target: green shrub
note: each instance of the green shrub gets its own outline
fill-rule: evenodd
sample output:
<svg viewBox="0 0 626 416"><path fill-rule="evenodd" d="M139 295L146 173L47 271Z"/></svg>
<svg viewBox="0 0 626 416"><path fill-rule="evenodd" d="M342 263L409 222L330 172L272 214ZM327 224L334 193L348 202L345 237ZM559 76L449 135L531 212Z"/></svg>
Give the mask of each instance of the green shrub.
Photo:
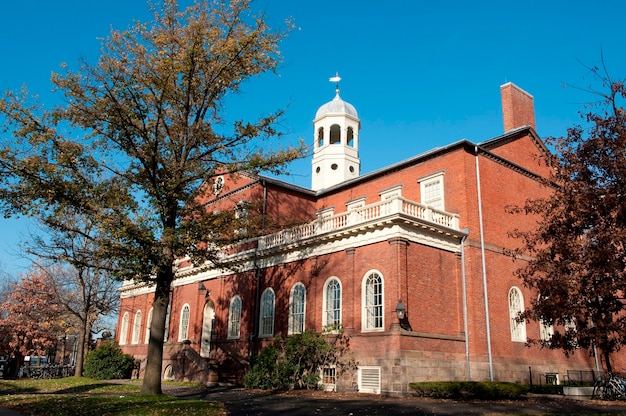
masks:
<svg viewBox="0 0 626 416"><path fill-rule="evenodd" d="M348 339L340 332L330 335L324 335L307 331L287 338L277 337L272 344L266 347L252 360L250 369L244 379L244 386L251 388L270 389L316 388L320 381L320 369L326 366L334 366L337 375L356 366L354 362L350 357Z"/></svg>
<svg viewBox="0 0 626 416"><path fill-rule="evenodd" d="M527 386L514 383L490 382L422 382L418 383L410 383L409 386L413 391L415 396L438 398L445 398L461 400L470 399L486 400L511 399L520 399L529 391Z"/></svg>
<svg viewBox="0 0 626 416"><path fill-rule="evenodd" d="M132 356L122 352L117 343L111 341L109 342L104 342L97 348L89 352L85 360L84 375L91 378L103 380L108 379L117 379L130 378L134 364L134 360Z"/></svg>

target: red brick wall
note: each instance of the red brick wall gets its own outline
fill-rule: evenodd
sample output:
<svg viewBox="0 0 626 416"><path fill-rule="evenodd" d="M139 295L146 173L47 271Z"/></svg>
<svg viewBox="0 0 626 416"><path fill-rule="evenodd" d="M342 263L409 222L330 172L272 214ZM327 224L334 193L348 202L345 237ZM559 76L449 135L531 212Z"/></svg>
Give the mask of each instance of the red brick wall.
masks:
<svg viewBox="0 0 626 416"><path fill-rule="evenodd" d="M507 83L501 87L502 107L504 126L504 132L520 127L529 126L536 130L534 111L534 100L532 96L512 83Z"/></svg>

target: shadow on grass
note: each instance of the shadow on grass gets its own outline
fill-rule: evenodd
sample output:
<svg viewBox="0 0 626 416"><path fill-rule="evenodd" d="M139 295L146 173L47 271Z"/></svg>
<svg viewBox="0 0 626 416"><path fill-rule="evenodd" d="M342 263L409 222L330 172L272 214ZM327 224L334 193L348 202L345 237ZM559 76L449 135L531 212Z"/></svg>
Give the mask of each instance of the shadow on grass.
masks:
<svg viewBox="0 0 626 416"><path fill-rule="evenodd" d="M19 394L31 394L39 392L39 389L34 387L25 387L19 383L15 382L7 381L6 380L0 384L0 395Z"/></svg>
<svg viewBox="0 0 626 416"><path fill-rule="evenodd" d="M182 410L186 414L217 415L220 408L219 404L196 400L184 400L167 396L150 396L138 394L124 395L109 395L93 394L95 395L67 396L49 396L33 402L21 404L12 408L19 411L34 415L63 415L68 416L81 415L131 415L176 414Z"/></svg>
<svg viewBox="0 0 626 416"><path fill-rule="evenodd" d="M102 383L93 383L91 384L84 384L77 386L70 387L60 390L55 391L54 394L70 394L93 393L106 393L108 389L110 393L120 393L120 384ZM132 390L129 388L127 392L131 394ZM139 392L138 388L136 392Z"/></svg>
<svg viewBox="0 0 626 416"><path fill-rule="evenodd" d="M73 383L68 385L67 379L54 379L50 380L33 381L31 380L19 380L14 382L3 380L0 384L0 396L4 395L21 394L54 395L95 393L93 394L131 394L140 392L140 386L129 384L118 384L101 381L97 381L80 384Z"/></svg>

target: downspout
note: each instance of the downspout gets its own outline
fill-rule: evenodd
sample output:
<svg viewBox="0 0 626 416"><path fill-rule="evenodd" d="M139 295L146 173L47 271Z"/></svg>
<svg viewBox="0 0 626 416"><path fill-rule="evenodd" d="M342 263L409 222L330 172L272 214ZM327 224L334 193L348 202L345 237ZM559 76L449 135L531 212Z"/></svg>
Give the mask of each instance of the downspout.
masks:
<svg viewBox="0 0 626 416"><path fill-rule="evenodd" d="M491 347L490 322L488 299L487 277L486 270L485 248L483 223L482 204L480 180L479 157L478 146L475 146L475 163L477 187L477 197L479 221L480 236L481 254L482 278L483 282L486 331L490 381L494 381L493 370L493 363Z"/></svg>
<svg viewBox="0 0 626 416"><path fill-rule="evenodd" d="M462 237L461 242L461 262L463 301L463 309L464 329L465 347L466 369L466 380L471 382L471 373L469 349L468 318L467 295L466 275L464 245L469 233L469 229L464 229L468 233Z"/></svg>
<svg viewBox="0 0 626 416"><path fill-rule="evenodd" d="M258 240L254 253L254 264L256 281L255 296L255 303L253 319L254 325L253 335L252 333L250 338L251 344L253 339L257 339L259 331L259 319L258 319L260 312L260 288L261 270L257 262ZM267 188L265 180L262 180L263 192L262 212L261 225L261 233L263 233L265 226L266 207L267 199ZM252 352L252 348L250 348L249 353L251 356Z"/></svg>

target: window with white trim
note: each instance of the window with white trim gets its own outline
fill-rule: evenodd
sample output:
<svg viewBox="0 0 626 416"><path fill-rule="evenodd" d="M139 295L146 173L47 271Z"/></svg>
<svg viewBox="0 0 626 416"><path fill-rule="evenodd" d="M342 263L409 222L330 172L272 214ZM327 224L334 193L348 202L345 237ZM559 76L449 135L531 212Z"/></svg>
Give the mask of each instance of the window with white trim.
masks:
<svg viewBox="0 0 626 416"><path fill-rule="evenodd" d="M383 279L380 273L373 271L368 273L363 280L363 285L362 289L363 297L362 301L363 305L362 320L363 330L368 331L378 331L384 329L384 311L383 304L384 300L383 293Z"/></svg>
<svg viewBox="0 0 626 416"><path fill-rule="evenodd" d="M289 319L288 334L296 334L304 332L305 320L306 296L306 289L303 283L296 283L291 290L289 310Z"/></svg>
<svg viewBox="0 0 626 416"><path fill-rule="evenodd" d="M164 375L163 378L168 381L172 381L175 379L174 370L173 366L170 364L169 366L168 364L164 371Z"/></svg>
<svg viewBox="0 0 626 416"><path fill-rule="evenodd" d="M574 317L565 317L564 320L565 321L564 325L565 335L568 336L568 344L573 348L579 348L579 343L576 335L577 329L576 322Z"/></svg>
<svg viewBox="0 0 626 416"><path fill-rule="evenodd" d="M238 224L238 229L235 230L235 234L243 236L247 235L247 230L249 217L249 213L248 211L249 205L248 201L243 200L236 204L235 209L235 218Z"/></svg>
<svg viewBox="0 0 626 416"><path fill-rule="evenodd" d="M525 321L518 321L519 314L524 311L523 301L523 297L520 289L516 287L512 287L509 291L508 298L511 333L511 340L517 342L527 342L526 334Z"/></svg>
<svg viewBox="0 0 626 416"><path fill-rule="evenodd" d="M550 342L551 338L554 333L554 326L541 319L539 323L540 327L540 339L545 343Z"/></svg>
<svg viewBox="0 0 626 416"><path fill-rule="evenodd" d="M401 197L402 195L402 191L403 185L399 184L401 185L396 185L383 190L379 192L380 197L381 201L383 201L394 198Z"/></svg>
<svg viewBox="0 0 626 416"><path fill-rule="evenodd" d="M445 210L444 199L444 172L437 172L437 173L421 178L417 181L420 183L421 203L423 204L439 210Z"/></svg>
<svg viewBox="0 0 626 416"><path fill-rule="evenodd" d="M172 294L170 291L167 309L166 310L166 321L164 337L164 341L168 341L169 337L169 333L171 317L172 299L173 299Z"/></svg>
<svg viewBox="0 0 626 416"><path fill-rule="evenodd" d="M121 324L119 341L120 345L123 345L127 343L127 336L129 324L129 313L125 312L123 316Z"/></svg>
<svg viewBox="0 0 626 416"><path fill-rule="evenodd" d="M213 337L214 324L215 320L215 310L213 301L210 300L205 303L203 314L202 329L200 347L200 356L205 358L210 357L212 347Z"/></svg>
<svg viewBox="0 0 626 416"><path fill-rule="evenodd" d="M133 330L131 342L133 344L138 344L139 342L141 326L142 314L141 310L137 310L135 314L133 325Z"/></svg>
<svg viewBox="0 0 626 416"><path fill-rule="evenodd" d="M322 324L326 331L333 331L338 329L341 325L341 294L342 290L340 280L335 277L331 277L326 282L324 286Z"/></svg>
<svg viewBox="0 0 626 416"><path fill-rule="evenodd" d="M268 288L263 291L261 298L261 313L259 317L260 321L259 327L260 331L259 336L262 337L272 337L274 334L274 319L275 297L274 291L270 288Z"/></svg>
<svg viewBox="0 0 626 416"><path fill-rule="evenodd" d="M320 384L324 391L336 391L337 377L337 372L335 366L325 366L320 369Z"/></svg>
<svg viewBox="0 0 626 416"><path fill-rule="evenodd" d="M190 306L187 304L185 304L182 309L181 312L179 330L178 341L180 342L188 339L188 334L190 314Z"/></svg>
<svg viewBox="0 0 626 416"><path fill-rule="evenodd" d="M229 311L228 332L228 339L238 339L240 336L242 306L241 298L236 294L231 300Z"/></svg>
<svg viewBox="0 0 626 416"><path fill-rule="evenodd" d="M150 339L150 329L152 321L153 313L153 308L151 307L148 314L147 318L145 336L145 343L148 344Z"/></svg>

